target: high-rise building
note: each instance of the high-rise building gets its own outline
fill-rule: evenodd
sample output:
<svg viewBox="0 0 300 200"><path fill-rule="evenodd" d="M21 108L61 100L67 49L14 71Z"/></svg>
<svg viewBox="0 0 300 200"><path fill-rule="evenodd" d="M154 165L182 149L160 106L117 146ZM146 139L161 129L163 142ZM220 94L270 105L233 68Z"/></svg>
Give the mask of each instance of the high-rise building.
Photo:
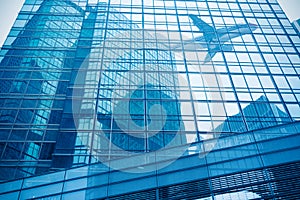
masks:
<svg viewBox="0 0 300 200"><path fill-rule="evenodd" d="M0 199L204 199L297 199L300 195L300 105L300 56L300 39L276 0L74 0L26 0L1 50L0 67Z"/></svg>

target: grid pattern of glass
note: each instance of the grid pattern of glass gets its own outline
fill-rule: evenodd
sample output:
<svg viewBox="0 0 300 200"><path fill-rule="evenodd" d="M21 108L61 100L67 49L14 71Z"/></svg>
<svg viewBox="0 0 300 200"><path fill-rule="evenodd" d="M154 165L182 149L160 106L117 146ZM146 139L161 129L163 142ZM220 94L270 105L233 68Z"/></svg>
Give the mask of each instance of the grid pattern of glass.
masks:
<svg viewBox="0 0 300 200"><path fill-rule="evenodd" d="M1 51L2 58L0 65L1 80L0 121L0 152L1 166L0 179L26 176L41 173L48 170L52 164L52 155L57 144L60 138L58 138L61 119L64 108L64 101L66 98L66 87L70 79L66 76L71 74L72 66L68 59L74 59L76 49L74 47L78 39L84 14L83 9L69 1L26 1Z"/></svg>
<svg viewBox="0 0 300 200"><path fill-rule="evenodd" d="M299 37L275 0L207 0L203 1L175 0L110 0L106 1L94 0L26 0L22 9L1 51L0 75L1 79L0 116L0 179L4 180L38 174L51 170L55 170L127 156L137 153L153 152L168 146L185 145L234 133L241 133L292 122L300 119L300 60L299 56L300 46ZM185 154L199 153L202 149L190 147Z"/></svg>
<svg viewBox="0 0 300 200"><path fill-rule="evenodd" d="M217 147L205 158L201 158L196 154L182 157L167 167L150 173L134 174L116 170L112 170L101 164L92 164L63 171L0 183L0 199L20 199L96 199L131 200L139 199L164 200L175 199L213 200L226 199L230 200L251 199L298 199L300 189L300 156L299 152L300 128L300 122L244 133L236 134L231 136L221 137ZM205 140L193 145L204 146L206 142L211 144L212 140ZM124 164L124 167L136 168L140 163L133 163L131 167ZM279 148L277 144L282 144ZM127 159L123 159L125 164Z"/></svg>

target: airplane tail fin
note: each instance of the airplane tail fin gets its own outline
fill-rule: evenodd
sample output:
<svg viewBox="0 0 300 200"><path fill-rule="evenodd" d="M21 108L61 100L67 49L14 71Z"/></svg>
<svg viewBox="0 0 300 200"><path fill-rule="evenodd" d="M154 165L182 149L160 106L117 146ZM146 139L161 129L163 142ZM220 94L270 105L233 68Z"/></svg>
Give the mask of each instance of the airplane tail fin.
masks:
<svg viewBox="0 0 300 200"><path fill-rule="evenodd" d="M189 15L189 16L192 20L195 26L197 26L199 30L205 34L206 33L210 33L214 32L214 28L205 22L197 16L195 15Z"/></svg>
<svg viewBox="0 0 300 200"><path fill-rule="evenodd" d="M192 20L194 25L198 28L200 32L202 32L204 37L207 42L211 41L211 40L214 36L215 29L211 26L198 17L199 16L193 15L189 15L189 16Z"/></svg>

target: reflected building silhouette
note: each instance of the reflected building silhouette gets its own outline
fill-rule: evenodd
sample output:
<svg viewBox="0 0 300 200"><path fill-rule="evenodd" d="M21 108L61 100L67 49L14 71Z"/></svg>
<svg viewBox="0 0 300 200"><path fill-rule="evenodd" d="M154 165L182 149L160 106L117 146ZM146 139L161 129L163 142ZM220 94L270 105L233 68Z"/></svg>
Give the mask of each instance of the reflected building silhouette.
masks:
<svg viewBox="0 0 300 200"><path fill-rule="evenodd" d="M242 112L232 116L230 116L220 125L213 130L224 134L228 133L230 134L235 133L239 133L247 131L255 130L272 126L274 126L285 123L292 122L292 121L287 113L283 111L277 106L269 101L266 96L261 96L256 100L250 103L244 108L243 108Z"/></svg>
<svg viewBox="0 0 300 200"><path fill-rule="evenodd" d="M130 99L129 102L123 101L122 100L117 103L114 109L119 110L118 114L125 116L128 112L124 104L128 103L130 116L132 120L137 126L144 127L148 127L149 136L145 135L147 132L146 128L140 131L132 129L131 131L135 132L132 136L130 135L119 127L112 114L106 114L106 115L99 113L97 119L101 123L104 130L112 130L112 134L106 133L107 137L116 145L122 149L127 151L140 152L144 152L155 151L165 147L173 140L176 134L181 134L180 131L184 131L184 127L180 113L180 106L177 99L174 99L162 91L162 86L154 86L149 84L140 86L130 94L123 98ZM181 145L186 143L186 138L182 135L181 136L181 141L176 141L176 145ZM159 108L151 113L151 107L159 104ZM161 119L162 113L162 109L164 109L166 113L164 113L165 121ZM128 123L127 119L118 123ZM151 123L157 124L151 127ZM151 136L151 131L155 133ZM146 136L141 137L141 133ZM146 96L146 100L144 100L144 96ZM149 124L151 128L149 129ZM137 136L133 135L137 134Z"/></svg>
<svg viewBox="0 0 300 200"><path fill-rule="evenodd" d="M133 24L122 14L110 14L110 33L95 28L103 25L108 15L108 8L106 3L100 3L96 6L87 6L86 11L71 1L50 0L41 2L36 8L36 14L30 17L23 30L18 33L1 62L2 71L1 94L10 98L4 99L0 102L2 108L0 119L2 126L0 137L3 142L1 142L1 161L9 163L6 167L2 166L1 179L10 179L59 170L98 161L96 152L105 151L106 145L101 144L101 140L97 134L91 133L96 142L83 139L86 132L77 131L88 123L82 115L83 112L96 113L107 117L112 108L111 103L103 99L114 98L106 92L123 87L118 81L128 78L132 80L127 86L138 88L129 97L127 93L117 94L127 98L132 98L130 109L131 117L138 126L144 127L152 123L160 123L162 118L166 117L166 124L160 132L148 140L148 136L144 139L124 135L114 122L113 135L107 134L108 138L112 137L114 144L133 152L144 152L157 150L168 144L183 127L178 100L178 92L173 92L178 84L177 78L171 74L176 71L176 67L172 60L172 53L166 50L152 49L152 45L144 46L142 42L137 42L133 50L124 49L117 53L115 45L123 45L130 46L131 40L154 39L153 35L139 31L134 31L130 34L130 29L139 27ZM98 96L93 96L92 107L86 108L86 103L81 102L79 111L72 107L73 94L80 96L89 95L85 88L92 86L83 84L81 88L76 87L76 76L82 76L88 84L94 83L94 90L98 90L98 81L100 74L90 76L89 72L85 73L79 70L86 67L92 71L95 66L104 68L101 73L105 78L101 80ZM157 115L157 119L149 118L149 110L155 104L162 105L167 112L166 116ZM95 130L110 130L110 124L100 116ZM103 55L103 62L99 64L99 55L95 56L94 51L103 45L103 37L107 38L106 49L100 51ZM157 74L147 77L147 71L159 70L167 72L164 77ZM55 31L57 21L64 21L63 26L67 28L64 32ZM145 70L137 75L129 73L129 70ZM114 102L116 109L122 109L122 102ZM177 141L177 144L185 144L186 140L182 133L181 141ZM64 7L68 8L66 15L59 15ZM121 27L116 20L129 21ZM91 115L87 115L87 119L92 121ZM148 105L147 109L143 111L143 106ZM17 166L15 160L21 160ZM124 41L117 41L121 36ZM95 146L90 150L90 145Z"/></svg>
<svg viewBox="0 0 300 200"><path fill-rule="evenodd" d="M90 97L90 101L84 100L78 104L80 108L78 111L79 115L85 112L91 112L96 114L98 123L95 124L95 129L100 131L94 135L94 141L83 141L82 133L79 130L77 139L82 144L89 146L93 146L90 152L93 159L97 160L97 157L107 156L111 158L115 158L124 156L120 150L139 153L144 152L151 152L166 147L172 140L172 145L182 145L187 143L187 139L183 132L184 126L181 116L181 108L179 100L179 91L175 91L179 84L176 66L173 53L167 49L164 43L160 42L153 43L156 36L146 31L142 31L139 26L133 23L123 15L111 9L111 13L107 17L106 4L99 3L89 16L94 15L93 23L95 27L103 25L103 21L107 18L108 22L108 28L107 32L99 32L95 35L90 45L93 50L99 48L103 62L97 62L99 54L91 51L87 58L81 65L86 71L101 67L101 71L94 73L87 73L77 77L79 85L89 83L89 87L94 91L91 96L91 90L86 90L76 91L76 94L80 93L83 97ZM77 128L86 127L93 123L94 118L90 116L86 116L77 121ZM100 39L106 37L105 50L100 48L103 44L95 41L95 37ZM120 149L114 149L105 143L107 139ZM118 20L121 20L127 23L114 23ZM144 40L150 41L146 43L140 42ZM181 135L174 140L176 134ZM121 49L117 46L123 46L126 48ZM107 137L103 143L103 136ZM105 135L100 134L103 131ZM155 111L151 110L155 107Z"/></svg>

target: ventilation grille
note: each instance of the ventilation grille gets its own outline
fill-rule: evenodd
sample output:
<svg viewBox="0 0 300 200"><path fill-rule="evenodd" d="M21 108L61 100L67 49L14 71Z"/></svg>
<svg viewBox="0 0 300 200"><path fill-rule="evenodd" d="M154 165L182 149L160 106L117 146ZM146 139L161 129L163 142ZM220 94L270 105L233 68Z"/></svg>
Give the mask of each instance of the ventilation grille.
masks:
<svg viewBox="0 0 300 200"><path fill-rule="evenodd" d="M200 181L192 182L178 185L160 188L159 191L159 199L185 199L190 199L194 197L200 198L201 197L206 197L210 196L210 192L209 185L207 180L202 180Z"/></svg>
<svg viewBox="0 0 300 200"><path fill-rule="evenodd" d="M233 174L214 178L195 181L192 182L164 187L115 197L110 197L104 200L142 200L146 199L153 200L157 199L162 200L174 200L207 198L213 196L224 195L232 193L247 192L254 194L252 199L299 199L300 195L300 162L298 163L294 163L268 168ZM155 198L157 194L159 198ZM209 185L209 184L211 184L211 189Z"/></svg>
<svg viewBox="0 0 300 200"><path fill-rule="evenodd" d="M156 194L155 189L153 190L149 190L135 193L123 195L121 196L114 197L108 198L111 200L147 200L145 199L153 200L151 199L155 200L156 198Z"/></svg>

